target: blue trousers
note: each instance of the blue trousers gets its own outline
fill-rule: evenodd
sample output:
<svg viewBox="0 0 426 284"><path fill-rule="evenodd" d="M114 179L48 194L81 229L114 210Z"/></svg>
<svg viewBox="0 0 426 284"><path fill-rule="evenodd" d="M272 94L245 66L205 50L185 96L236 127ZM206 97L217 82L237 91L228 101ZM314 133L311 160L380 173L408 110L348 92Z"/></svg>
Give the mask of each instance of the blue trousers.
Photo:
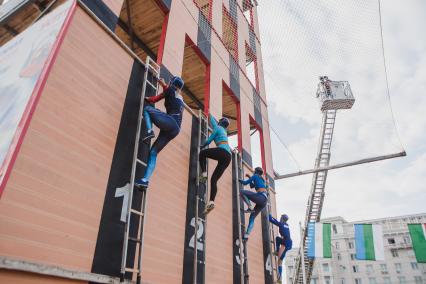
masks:
<svg viewBox="0 0 426 284"><path fill-rule="evenodd" d="M254 221L256 217L263 209L267 204L267 199L266 194L260 192L256 192L245 190L240 190L240 193L244 201L247 205L250 205L250 201L254 202L256 204L254 210L250 215L249 219L249 223L246 232L248 235L251 232L254 226Z"/></svg>
<svg viewBox="0 0 426 284"><path fill-rule="evenodd" d="M278 236L277 236L275 241L276 247L276 251L278 252L281 245L284 245L285 247L285 249L282 254L282 255L278 257L282 260L284 260L287 251L288 251L292 248L292 244L291 242L287 242L282 238Z"/></svg>
<svg viewBox="0 0 426 284"><path fill-rule="evenodd" d="M150 151L147 166L144 177L145 180L149 180L152 175L156 165L157 156L160 151L174 138L178 135L180 131L180 127L177 122L173 117L174 116L163 112L149 105L144 107L144 116L146 127L148 131L152 130L152 124L156 125L160 130L160 132L157 138L153 144Z"/></svg>

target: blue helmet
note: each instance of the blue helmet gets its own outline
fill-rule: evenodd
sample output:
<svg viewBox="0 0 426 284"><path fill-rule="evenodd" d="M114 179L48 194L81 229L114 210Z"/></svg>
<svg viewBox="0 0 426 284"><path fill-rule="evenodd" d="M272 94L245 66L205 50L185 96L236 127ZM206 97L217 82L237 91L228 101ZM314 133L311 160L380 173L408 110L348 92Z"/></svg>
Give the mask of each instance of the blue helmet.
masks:
<svg viewBox="0 0 426 284"><path fill-rule="evenodd" d="M263 174L263 169L260 167L256 167L254 173L259 175L262 176Z"/></svg>
<svg viewBox="0 0 426 284"><path fill-rule="evenodd" d="M220 119L218 123L219 125L226 129L226 127L227 129L230 123L228 119L224 117Z"/></svg>
<svg viewBox="0 0 426 284"><path fill-rule="evenodd" d="M281 214L280 222L284 223L288 221L289 218L287 214L283 214L282 216Z"/></svg>
<svg viewBox="0 0 426 284"><path fill-rule="evenodd" d="M178 89L182 89L184 85L184 82L182 78L178 76L174 76L170 81L170 85L173 86Z"/></svg>

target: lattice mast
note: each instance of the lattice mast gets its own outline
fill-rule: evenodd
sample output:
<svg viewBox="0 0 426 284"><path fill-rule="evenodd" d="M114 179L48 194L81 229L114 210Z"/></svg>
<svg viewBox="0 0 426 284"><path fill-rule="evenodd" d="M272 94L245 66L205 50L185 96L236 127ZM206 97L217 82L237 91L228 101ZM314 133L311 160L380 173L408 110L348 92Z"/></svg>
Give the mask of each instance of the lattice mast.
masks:
<svg viewBox="0 0 426 284"><path fill-rule="evenodd" d="M322 120L317 157L315 161L315 169L329 166L331 154L331 147L337 111L339 109L350 109L353 105L355 101L348 82L346 81L330 81L327 76L321 76L317 89L316 96L319 100L322 113ZM325 195L324 192L328 170L313 173L313 176L310 195L308 200L304 225L301 232L301 244L302 248L299 253L296 259L295 268L293 278L293 283L310 283L314 263L314 259L307 256L307 249L309 242L307 228L309 222L320 222L322 207ZM305 273L305 280L302 274Z"/></svg>

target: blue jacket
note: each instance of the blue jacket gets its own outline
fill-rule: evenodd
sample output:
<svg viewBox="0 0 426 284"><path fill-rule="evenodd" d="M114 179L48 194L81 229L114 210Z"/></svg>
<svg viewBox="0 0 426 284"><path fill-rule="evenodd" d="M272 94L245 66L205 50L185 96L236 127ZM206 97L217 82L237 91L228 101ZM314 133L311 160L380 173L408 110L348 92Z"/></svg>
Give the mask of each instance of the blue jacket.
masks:
<svg viewBox="0 0 426 284"><path fill-rule="evenodd" d="M267 188L267 186L265 184L265 180L260 176L256 174L255 174L248 179L246 180L241 180L241 182L243 185L247 185L250 184L250 188L255 188L256 192L259 188Z"/></svg>
<svg viewBox="0 0 426 284"><path fill-rule="evenodd" d="M292 241L291 239L289 227L287 223L283 223L277 220L270 215L269 216L269 221L273 224L279 227L279 232L282 238L284 239L285 243L290 245L291 248ZM286 246L288 246L287 244Z"/></svg>
<svg viewBox="0 0 426 284"><path fill-rule="evenodd" d="M228 143L220 144L218 145L219 142L228 142L228 138L226 129L219 125L218 124L215 119L211 114L210 117L210 122L213 130L212 134L211 134L203 145L204 146L205 146L209 145L213 140L218 148L222 148L231 153L231 149Z"/></svg>

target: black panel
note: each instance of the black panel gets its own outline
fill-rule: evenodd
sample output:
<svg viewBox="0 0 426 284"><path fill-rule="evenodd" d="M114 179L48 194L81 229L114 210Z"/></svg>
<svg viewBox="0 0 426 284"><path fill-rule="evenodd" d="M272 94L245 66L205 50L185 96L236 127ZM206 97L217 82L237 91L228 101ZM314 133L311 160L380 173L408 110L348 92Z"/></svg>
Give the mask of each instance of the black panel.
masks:
<svg viewBox="0 0 426 284"><path fill-rule="evenodd" d="M256 53L256 39L255 34L252 28L249 25L249 37L250 47L254 53L255 55Z"/></svg>
<svg viewBox="0 0 426 284"><path fill-rule="evenodd" d="M198 29L197 40L197 45L198 47L209 62L211 61L211 33L212 29L207 19L201 11L200 9L199 11Z"/></svg>
<svg viewBox="0 0 426 284"><path fill-rule="evenodd" d="M99 19L112 31L114 31L116 27L118 20L118 16L114 14L106 4L101 0L82 0L82 1Z"/></svg>
<svg viewBox="0 0 426 284"><path fill-rule="evenodd" d="M261 100L259 95L256 90L256 89L253 88L253 94L254 110L255 120L258 125L262 130L263 127L262 119L261 104Z"/></svg>
<svg viewBox="0 0 426 284"><path fill-rule="evenodd" d="M273 177L268 174L266 174L269 182L269 187L272 187L270 188L275 189L275 179L274 181Z"/></svg>
<svg viewBox="0 0 426 284"><path fill-rule="evenodd" d="M265 283L269 284L269 283L273 284L273 274L272 259L271 248L270 229L270 224L268 218L269 213L266 206L262 211L261 213L262 233L263 253L264 263L264 279Z"/></svg>
<svg viewBox="0 0 426 284"><path fill-rule="evenodd" d="M252 166L252 158L249 152L247 151L243 148L242 151L242 157L243 161L247 163L251 168Z"/></svg>
<svg viewBox="0 0 426 284"><path fill-rule="evenodd" d="M164 79L167 82L169 82L173 76L170 71L169 71L165 65L161 64L160 71L160 77Z"/></svg>
<svg viewBox="0 0 426 284"><path fill-rule="evenodd" d="M241 267L239 262L240 260L240 249L239 234L239 230L241 230L241 234L244 234L244 230L240 226L238 223L238 214L240 214L241 225L245 227L245 218L243 210L238 211L238 202L240 202L240 209L244 208L244 203L239 197L239 193L243 186L237 181L242 178L238 169L238 160L236 164L234 159L238 159L234 153L232 156L232 203L233 241L233 284L241 284ZM244 275L244 283L248 283L248 268L247 255L246 242L243 242L244 248L243 247Z"/></svg>
<svg viewBox="0 0 426 284"><path fill-rule="evenodd" d="M230 14L232 18L237 25L238 22L237 11L238 7L237 9L237 4L236 0L229 0Z"/></svg>
<svg viewBox="0 0 426 284"><path fill-rule="evenodd" d="M239 68L237 63L231 55L229 55L230 61L230 88L236 97L240 100L240 92L239 73Z"/></svg>
<svg viewBox="0 0 426 284"><path fill-rule="evenodd" d="M131 169L133 157L133 150L137 127L140 100L141 96L144 71L144 66L135 60L133 65L123 109L110 171L104 202L96 245L92 267L92 272L112 276L119 277L120 273L122 250L124 234L124 222L120 220L123 204L123 196L115 197L116 190L125 186L130 182ZM139 149L139 158L146 161L147 155L150 148L141 143ZM138 209L141 204L141 193L136 190L134 195L133 204L133 208ZM137 218L131 218L131 236L136 234L138 227ZM129 246L129 258L128 266L131 266L134 258L135 244ZM140 177L145 169L141 167L136 170L136 176Z"/></svg>
<svg viewBox="0 0 426 284"><path fill-rule="evenodd" d="M202 248L197 249L197 279L196 283L204 283L205 275L205 253L204 249L205 239L205 220L203 214L205 203L204 197L206 190L205 185L200 185L197 192L196 178L197 179L198 146L199 119L193 116L192 118L191 139L190 154L189 167L188 188L185 232L183 269L182 284L192 283L194 267L194 252L193 237L197 236L197 242ZM195 210L198 210L198 218L199 234L196 234L195 229ZM195 203L197 196L199 197L198 208L195 207Z"/></svg>

